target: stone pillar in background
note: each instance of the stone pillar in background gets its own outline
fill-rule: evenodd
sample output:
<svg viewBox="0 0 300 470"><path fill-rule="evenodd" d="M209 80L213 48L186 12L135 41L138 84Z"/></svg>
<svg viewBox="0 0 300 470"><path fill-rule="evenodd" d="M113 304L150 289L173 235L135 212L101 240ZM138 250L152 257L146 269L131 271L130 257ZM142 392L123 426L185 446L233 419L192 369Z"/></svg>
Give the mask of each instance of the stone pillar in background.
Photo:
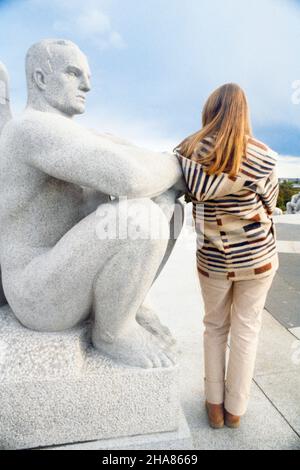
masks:
<svg viewBox="0 0 300 470"><path fill-rule="evenodd" d="M11 113L9 95L9 89L8 82L9 84L8 74L5 66L0 61L0 134L5 124L10 120L12 116Z"/></svg>
<svg viewBox="0 0 300 470"><path fill-rule="evenodd" d="M11 119L12 115L11 113L9 97L8 74L5 66L0 61L0 139L2 130L7 122ZM0 306L6 304L6 299L3 291L1 273L1 268L0 271ZM0 157L1 159L1 154ZM1 259L0 262L1 264Z"/></svg>

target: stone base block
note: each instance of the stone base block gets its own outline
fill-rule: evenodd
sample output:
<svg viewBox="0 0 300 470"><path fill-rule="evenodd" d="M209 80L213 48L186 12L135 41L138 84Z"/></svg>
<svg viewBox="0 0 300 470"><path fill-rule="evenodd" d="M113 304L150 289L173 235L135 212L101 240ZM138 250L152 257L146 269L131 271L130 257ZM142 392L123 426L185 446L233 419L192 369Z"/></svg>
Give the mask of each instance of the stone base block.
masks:
<svg viewBox="0 0 300 470"><path fill-rule="evenodd" d="M183 413L181 410L179 423L179 427L176 431L128 437L123 438L107 439L96 441L82 443L70 444L65 446L51 447L43 448L46 450L192 450L193 448L191 433Z"/></svg>
<svg viewBox="0 0 300 470"><path fill-rule="evenodd" d="M104 357L91 346L89 340L89 323L62 333L43 333L27 330L15 319L9 307L5 306L0 309L0 449L18 449L42 447L107 439L158 433L166 433L178 430L180 410L178 379L178 366L170 368L146 369L122 366Z"/></svg>

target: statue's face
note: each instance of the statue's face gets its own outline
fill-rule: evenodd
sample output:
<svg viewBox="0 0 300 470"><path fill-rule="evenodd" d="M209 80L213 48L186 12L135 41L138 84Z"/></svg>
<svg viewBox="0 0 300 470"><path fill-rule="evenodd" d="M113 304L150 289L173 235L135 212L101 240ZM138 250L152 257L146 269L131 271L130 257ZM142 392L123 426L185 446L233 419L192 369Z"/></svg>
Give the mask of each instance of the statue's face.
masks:
<svg viewBox="0 0 300 470"><path fill-rule="evenodd" d="M45 99L53 108L57 109L64 114L71 117L76 114L82 114L85 110L86 93L91 90L90 79L90 69L86 58L82 52L73 47L65 46L53 46L51 49L51 57L49 61L51 72L44 75L44 87L43 91Z"/></svg>

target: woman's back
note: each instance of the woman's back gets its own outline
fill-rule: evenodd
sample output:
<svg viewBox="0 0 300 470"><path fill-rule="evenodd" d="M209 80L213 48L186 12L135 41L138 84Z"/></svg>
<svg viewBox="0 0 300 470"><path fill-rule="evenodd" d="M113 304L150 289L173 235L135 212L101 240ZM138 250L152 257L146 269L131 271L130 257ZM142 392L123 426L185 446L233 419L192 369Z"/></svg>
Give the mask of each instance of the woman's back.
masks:
<svg viewBox="0 0 300 470"><path fill-rule="evenodd" d="M202 112L202 128L182 141L175 150L181 164L189 195L192 201L197 234L197 259L198 275L205 309L204 320L204 385L209 424L214 428L221 428L225 424L233 429L239 427L241 417L247 409L254 369L258 339L266 297L278 266L275 230L272 218L278 195L278 182L276 174L277 154L262 143L252 138L250 115L246 95L237 84L225 84L213 92L207 100ZM230 332L230 352L226 355Z"/></svg>
<svg viewBox="0 0 300 470"><path fill-rule="evenodd" d="M200 272L208 277L225 277L239 280L266 276L278 268L278 260L276 251L275 230L271 215L276 205L278 193L278 182L276 174L276 166L277 154L264 144L252 138L249 139L246 149L246 156L242 159L240 169L236 176L231 176L225 172L218 174L208 174L206 165L199 163L210 150L213 145L213 139L208 138L198 144L193 155L189 159L177 154L179 158L193 204L193 212L198 239L197 248L197 265Z"/></svg>

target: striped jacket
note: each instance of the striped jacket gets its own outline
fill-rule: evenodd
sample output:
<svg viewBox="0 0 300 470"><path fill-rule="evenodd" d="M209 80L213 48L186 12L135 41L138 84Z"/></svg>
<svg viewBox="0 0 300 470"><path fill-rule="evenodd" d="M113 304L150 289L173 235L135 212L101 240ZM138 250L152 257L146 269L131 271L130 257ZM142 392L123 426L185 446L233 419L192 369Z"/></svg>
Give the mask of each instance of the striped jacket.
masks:
<svg viewBox="0 0 300 470"><path fill-rule="evenodd" d="M182 168L183 173L193 205L193 215L197 237L197 267L200 274L213 278L225 278L235 280L253 279L267 276L278 269L278 257L276 247L276 235L272 214L276 206L279 187L276 169L277 153L253 138L248 141L246 156L243 160L237 177L231 177L226 172L218 175L208 175L205 170L205 166L195 161L196 157L202 155L210 148L211 140L207 139L201 143L192 159L188 159L176 152Z"/></svg>

